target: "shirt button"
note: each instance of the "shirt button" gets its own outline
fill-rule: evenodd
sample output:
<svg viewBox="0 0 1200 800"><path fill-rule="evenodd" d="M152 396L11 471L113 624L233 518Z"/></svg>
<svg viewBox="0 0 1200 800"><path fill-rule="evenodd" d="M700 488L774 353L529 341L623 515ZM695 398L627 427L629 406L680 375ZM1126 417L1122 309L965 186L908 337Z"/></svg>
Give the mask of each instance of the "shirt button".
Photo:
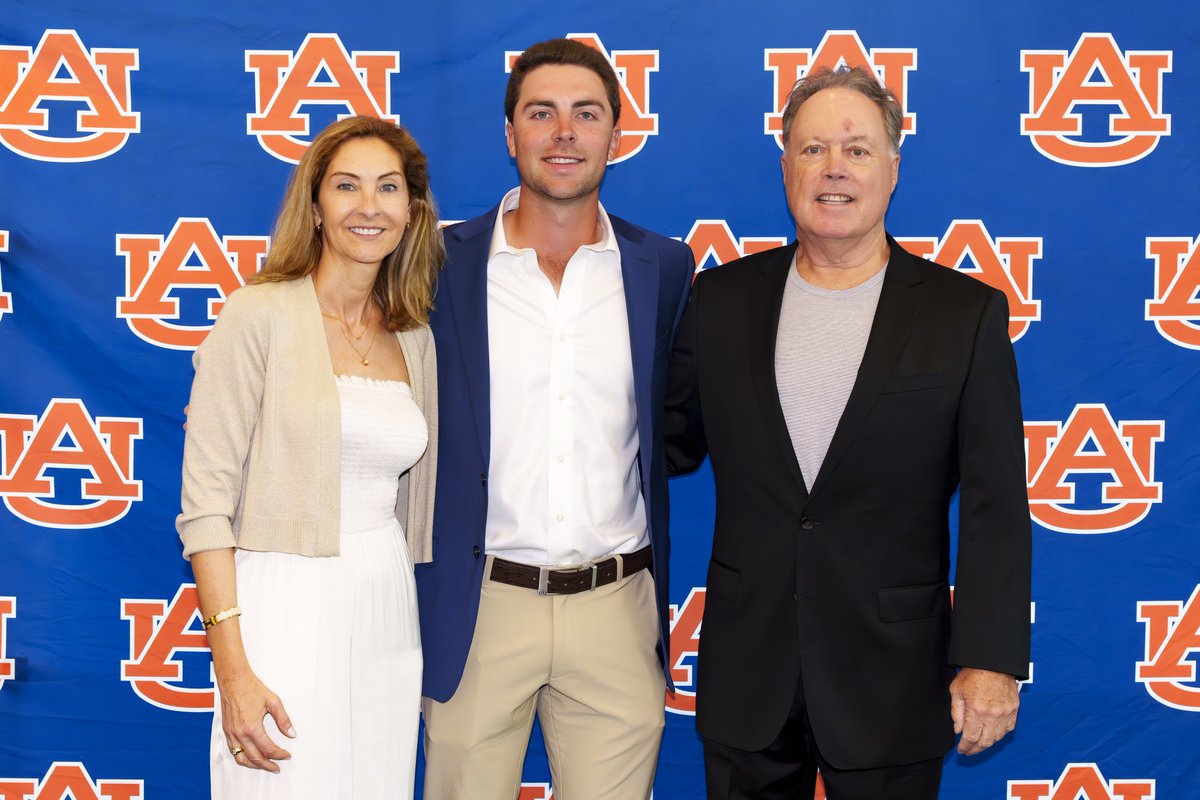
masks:
<svg viewBox="0 0 1200 800"><path fill-rule="evenodd" d="M564 342L567 338L566 334L560 334L559 336L559 340Z"/></svg>
<svg viewBox="0 0 1200 800"><path fill-rule="evenodd" d="M557 458L557 462L561 463L565 461L565 456L561 455L560 454Z"/></svg>
<svg viewBox="0 0 1200 800"><path fill-rule="evenodd" d="M565 400L566 396L565 393L560 393L558 396L558 400L561 401Z"/></svg>
<svg viewBox="0 0 1200 800"><path fill-rule="evenodd" d="M560 514L559 513L556 517L556 521L562 522L564 519L564 515Z"/></svg>

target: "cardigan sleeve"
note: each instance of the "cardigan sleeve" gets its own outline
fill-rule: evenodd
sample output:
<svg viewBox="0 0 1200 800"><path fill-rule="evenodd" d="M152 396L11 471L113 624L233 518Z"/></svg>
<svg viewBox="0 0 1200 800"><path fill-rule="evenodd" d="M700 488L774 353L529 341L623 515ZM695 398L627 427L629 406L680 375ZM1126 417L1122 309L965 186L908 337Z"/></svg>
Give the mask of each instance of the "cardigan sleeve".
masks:
<svg viewBox="0 0 1200 800"><path fill-rule="evenodd" d="M181 511L175 522L187 558L194 552L234 547L236 543L234 524L244 489L244 469L260 414L271 340L271 318L262 294L250 286L231 293L215 325L193 356L195 375L192 386L183 460Z"/></svg>

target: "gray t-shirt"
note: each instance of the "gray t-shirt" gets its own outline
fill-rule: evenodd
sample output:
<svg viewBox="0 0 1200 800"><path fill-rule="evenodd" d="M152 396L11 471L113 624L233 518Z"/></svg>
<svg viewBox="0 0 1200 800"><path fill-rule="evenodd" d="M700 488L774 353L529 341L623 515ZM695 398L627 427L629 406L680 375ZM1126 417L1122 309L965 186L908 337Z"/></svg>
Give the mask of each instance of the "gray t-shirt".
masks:
<svg viewBox="0 0 1200 800"><path fill-rule="evenodd" d="M802 279L793 265L785 286L776 340L775 369L780 401L790 436L807 488L811 490L856 379L871 328L886 270L882 269L864 283L843 291L819 288Z"/></svg>

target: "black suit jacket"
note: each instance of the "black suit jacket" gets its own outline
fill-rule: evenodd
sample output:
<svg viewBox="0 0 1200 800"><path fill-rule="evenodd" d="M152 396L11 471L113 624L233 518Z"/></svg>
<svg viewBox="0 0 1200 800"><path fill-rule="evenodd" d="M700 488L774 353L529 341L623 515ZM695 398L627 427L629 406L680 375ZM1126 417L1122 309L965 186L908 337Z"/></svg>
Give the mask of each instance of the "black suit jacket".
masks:
<svg viewBox="0 0 1200 800"><path fill-rule="evenodd" d="M700 274L674 348L664 423L670 468L677 473L693 470L708 452L716 483L716 518L698 663L697 724L702 737L753 751L769 745L781 731L802 672L807 713L821 754L835 767L853 769L908 763L943 755L953 743L948 687L957 665L1025 675L1029 659L1030 537L1019 390L1005 295L968 276L910 255L889 238L891 255L859 373L811 493L805 489L778 397L774 366L775 341L784 287L796 245L770 250ZM950 536L948 508L956 489L961 493L954 607L948 583Z"/></svg>

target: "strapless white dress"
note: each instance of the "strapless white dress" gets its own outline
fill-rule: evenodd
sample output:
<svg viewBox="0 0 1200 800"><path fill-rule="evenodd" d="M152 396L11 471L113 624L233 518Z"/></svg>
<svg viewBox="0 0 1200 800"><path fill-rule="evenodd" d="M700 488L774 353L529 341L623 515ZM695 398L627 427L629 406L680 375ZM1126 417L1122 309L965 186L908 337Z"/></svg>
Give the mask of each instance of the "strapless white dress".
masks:
<svg viewBox="0 0 1200 800"><path fill-rule="evenodd" d="M341 555L330 558L309 558L287 553L236 551L237 581L243 639L251 668L281 699L298 736L289 740L266 717L267 734L293 755L276 774L240 767L231 757L221 726L220 701L216 705L210 751L212 797L224 800L338 800L413 797L422 664L417 606L412 566L401 526L394 516L398 476L415 463L427 447L428 429L406 383L338 376L342 423Z"/></svg>

